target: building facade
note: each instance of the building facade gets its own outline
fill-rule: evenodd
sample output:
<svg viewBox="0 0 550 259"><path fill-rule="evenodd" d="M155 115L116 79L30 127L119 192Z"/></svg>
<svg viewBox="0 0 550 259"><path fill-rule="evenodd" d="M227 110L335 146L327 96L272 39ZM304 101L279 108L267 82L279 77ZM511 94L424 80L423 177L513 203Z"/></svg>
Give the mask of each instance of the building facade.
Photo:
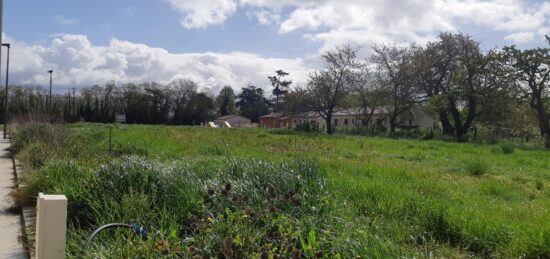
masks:
<svg viewBox="0 0 550 259"><path fill-rule="evenodd" d="M326 129L326 120L316 112L307 112L305 113L290 115L285 115L273 113L265 116L260 119L260 127L265 128L295 128L300 125L308 123L313 125L322 130ZM415 108L408 112L400 115L398 118L398 128L411 129L433 130L436 127L434 118L430 115L420 109ZM362 127L365 116L363 112L359 109L346 109L337 111L332 114L331 123L337 129L350 129ZM377 109L372 112L370 126L375 125L380 128L389 129L390 125L389 121L387 117L388 112L384 109Z"/></svg>
<svg viewBox="0 0 550 259"><path fill-rule="evenodd" d="M214 123L220 127L228 127L228 125L229 123L229 127L238 128L254 127L251 121L251 120L245 117L238 115L226 115L218 118L214 120Z"/></svg>

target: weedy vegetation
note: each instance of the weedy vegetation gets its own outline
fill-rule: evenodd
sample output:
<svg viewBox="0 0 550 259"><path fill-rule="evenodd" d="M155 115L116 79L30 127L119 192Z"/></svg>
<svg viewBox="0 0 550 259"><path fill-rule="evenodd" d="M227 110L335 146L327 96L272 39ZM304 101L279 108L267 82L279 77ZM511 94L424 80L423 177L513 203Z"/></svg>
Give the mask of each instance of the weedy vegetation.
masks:
<svg viewBox="0 0 550 259"><path fill-rule="evenodd" d="M376 138L256 129L211 129L194 127L115 125L113 131L113 147L109 153L108 126L97 124L56 125L30 124L19 128L13 137L13 151L27 169L18 192L14 194L20 204L33 205L38 192L65 194L69 200L68 257L73 258L301 258L351 258L360 256L371 258L421 257L497 257L548 258L550 254L550 173L550 157L548 151L535 148L518 148L514 145L461 144L439 141ZM83 242L95 228L111 222L139 223L151 232L146 240L126 230L114 230L101 233L86 251L82 251Z"/></svg>

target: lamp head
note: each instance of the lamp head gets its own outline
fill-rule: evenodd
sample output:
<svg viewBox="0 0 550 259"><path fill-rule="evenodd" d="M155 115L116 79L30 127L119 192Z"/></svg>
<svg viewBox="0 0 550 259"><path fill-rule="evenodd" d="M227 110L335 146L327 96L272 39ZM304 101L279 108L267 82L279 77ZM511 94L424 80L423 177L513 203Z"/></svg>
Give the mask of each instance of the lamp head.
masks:
<svg viewBox="0 0 550 259"><path fill-rule="evenodd" d="M53 70L48 70L48 73L51 73L49 74L53 73Z"/></svg>
<svg viewBox="0 0 550 259"><path fill-rule="evenodd" d="M2 43L2 46L9 48L10 48L10 43Z"/></svg>

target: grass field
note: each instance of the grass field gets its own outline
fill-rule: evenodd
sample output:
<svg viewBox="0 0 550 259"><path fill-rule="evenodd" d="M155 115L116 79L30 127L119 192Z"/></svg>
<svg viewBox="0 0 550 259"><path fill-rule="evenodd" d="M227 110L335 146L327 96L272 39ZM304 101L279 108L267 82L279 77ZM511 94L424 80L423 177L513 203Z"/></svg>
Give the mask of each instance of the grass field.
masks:
<svg viewBox="0 0 550 259"><path fill-rule="evenodd" d="M81 257L82 242L94 228L110 222L141 223L153 233L145 241L122 230L99 235L84 256L92 257L235 257L288 258L305 257L348 258L358 256L374 258L401 257L465 257L550 258L550 153L535 146L511 144L490 145L350 136L335 136L255 129L213 129L193 127L116 125L113 129L113 147L109 153L109 131L106 125L79 124L68 126L33 125L21 128L14 136L14 151L31 172L22 180L25 187L17 195L21 203L32 203L37 192L64 193L69 197L69 229L68 256Z"/></svg>

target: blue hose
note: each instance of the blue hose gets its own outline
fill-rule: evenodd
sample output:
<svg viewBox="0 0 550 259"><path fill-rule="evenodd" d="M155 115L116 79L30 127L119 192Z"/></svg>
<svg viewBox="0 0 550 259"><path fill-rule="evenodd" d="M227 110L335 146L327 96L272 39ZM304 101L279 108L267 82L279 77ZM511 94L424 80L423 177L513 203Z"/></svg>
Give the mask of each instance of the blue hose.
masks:
<svg viewBox="0 0 550 259"><path fill-rule="evenodd" d="M139 225L140 224L133 223L135 224L116 223L112 223L100 227L93 232L88 238L83 248L82 252L84 255L86 251L88 246L98 233L102 231L103 230L113 228L128 228L135 234L140 235L143 239L147 239L148 233L148 232L144 227Z"/></svg>

